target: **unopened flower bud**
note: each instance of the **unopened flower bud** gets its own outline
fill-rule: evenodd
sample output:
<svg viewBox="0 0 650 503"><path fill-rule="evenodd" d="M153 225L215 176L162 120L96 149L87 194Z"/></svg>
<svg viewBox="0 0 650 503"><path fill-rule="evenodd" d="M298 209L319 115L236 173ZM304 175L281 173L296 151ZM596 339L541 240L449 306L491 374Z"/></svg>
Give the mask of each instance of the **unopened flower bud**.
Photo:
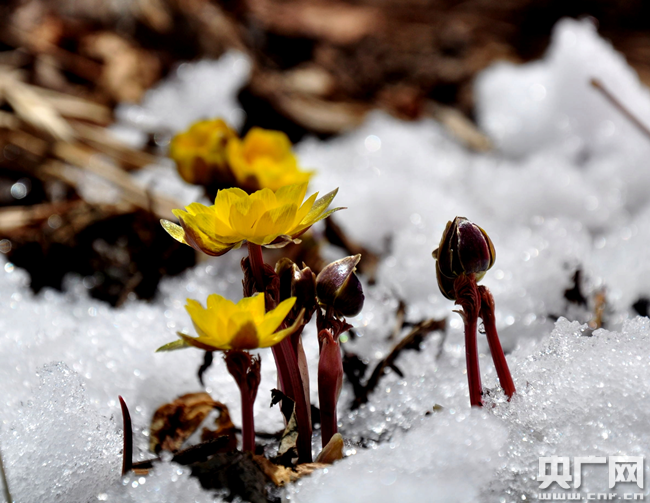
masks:
<svg viewBox="0 0 650 503"><path fill-rule="evenodd" d="M283 257L275 263L275 273L277 274L280 281L280 300L291 297L292 287L292 281L294 273L294 268L297 268L296 264L290 259L286 257Z"/></svg>
<svg viewBox="0 0 650 503"><path fill-rule="evenodd" d="M316 277L309 267L305 266L301 269L292 261L289 258L283 257L276 264L275 271L280 280L280 300L291 297L297 297L293 310L296 314L304 309L304 322L308 323L312 315L316 308Z"/></svg>
<svg viewBox="0 0 650 503"><path fill-rule="evenodd" d="M319 273L316 279L316 295L321 305L331 307L338 313L344 316L355 316L361 311L365 299L361 283L354 273L356 267L362 256L358 254L353 256L349 256L329 264Z"/></svg>
<svg viewBox="0 0 650 503"><path fill-rule="evenodd" d="M488 235L482 228L463 217L457 217L452 221L448 222L438 248L433 253L433 257L437 260L436 271L439 287L444 296L455 301L454 283L455 279L462 274L474 274L478 282L494 264L496 255L494 247Z"/></svg>

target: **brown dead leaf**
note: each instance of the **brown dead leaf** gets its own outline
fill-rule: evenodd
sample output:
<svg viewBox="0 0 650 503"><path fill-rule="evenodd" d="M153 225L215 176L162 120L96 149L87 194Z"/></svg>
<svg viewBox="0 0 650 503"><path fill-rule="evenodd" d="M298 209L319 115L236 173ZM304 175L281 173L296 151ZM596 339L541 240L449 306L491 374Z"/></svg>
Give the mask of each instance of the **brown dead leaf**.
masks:
<svg viewBox="0 0 650 503"><path fill-rule="evenodd" d="M217 404L214 408L218 410L220 414L215 420L216 430L211 430L207 428L202 429L201 441L206 442L224 436L228 437L228 443L221 451L228 452L233 451L237 449L236 428L233 423L230 416L228 407L224 404L219 402L214 402Z"/></svg>
<svg viewBox="0 0 650 503"><path fill-rule="evenodd" d="M607 304L606 290L603 288L595 292L593 296L593 302L594 306L592 319L589 321L589 327L595 330L603 327L603 320Z"/></svg>
<svg viewBox="0 0 650 503"><path fill-rule="evenodd" d="M327 444L319 454L316 460L317 463L330 464L338 460L343 459L343 453L344 443L343 438L340 433L335 433Z"/></svg>
<svg viewBox="0 0 650 503"><path fill-rule="evenodd" d="M150 449L157 454L162 450L174 452L178 451L184 442L200 425L207 416L214 408L225 407L211 398L209 394L202 392L183 395L172 402L164 405L157 409L153 417L150 429Z"/></svg>
<svg viewBox="0 0 650 503"><path fill-rule="evenodd" d="M273 484L279 487L286 485L287 483L294 482L304 476L309 475L318 469L322 469L330 466L329 464L316 462L300 464L293 468L275 464L262 455L253 455L253 459L258 465L265 475L271 480Z"/></svg>
<svg viewBox="0 0 650 503"><path fill-rule="evenodd" d="M343 2L326 2L322 4L296 1L278 2L267 0L254 0L247 3L251 16L268 29L281 32L295 37L300 36L326 40L331 43L343 45L355 43L364 37L373 33L385 24L386 20L379 9L372 7L360 5L353 5Z"/></svg>
<svg viewBox="0 0 650 503"><path fill-rule="evenodd" d="M322 469L326 468L331 465L327 463L314 462L310 463L305 463L295 466L297 477L296 479L309 475L318 469Z"/></svg>
<svg viewBox="0 0 650 503"><path fill-rule="evenodd" d="M0 96L10 104L18 117L38 130L46 133L59 140L71 140L74 136L73 132L67 123L54 108L39 92L39 88L27 86L21 79L20 73L13 71L6 71L0 74Z"/></svg>

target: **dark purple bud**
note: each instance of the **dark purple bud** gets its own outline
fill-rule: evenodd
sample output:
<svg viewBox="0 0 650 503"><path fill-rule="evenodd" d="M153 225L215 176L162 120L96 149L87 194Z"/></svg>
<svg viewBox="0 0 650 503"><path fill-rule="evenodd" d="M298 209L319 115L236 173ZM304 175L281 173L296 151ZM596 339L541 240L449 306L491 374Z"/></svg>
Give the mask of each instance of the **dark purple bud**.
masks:
<svg viewBox="0 0 650 503"><path fill-rule="evenodd" d="M331 263L324 268L316 278L316 294L320 304L327 307L332 307L335 311L343 316L354 316L358 314L363 307L365 298L361 283L358 278L354 273L361 258L361 254L356 255L347 257Z"/></svg>
<svg viewBox="0 0 650 503"><path fill-rule="evenodd" d="M488 235L482 228L463 217L457 217L452 221L448 222L438 248L433 253L433 257L437 260L436 269L439 288L445 297L455 301L454 286L454 279L463 274L475 274L476 280L480 280L493 265L496 257L495 249Z"/></svg>
<svg viewBox="0 0 650 503"><path fill-rule="evenodd" d="M280 302L292 296L292 281L294 272L294 268L298 268L293 261L286 257L282 257L275 265L275 271L279 278L280 282Z"/></svg>
<svg viewBox="0 0 650 503"><path fill-rule="evenodd" d="M297 300L292 311L298 313L304 309L304 323L308 323L312 315L316 308L316 277L309 267L305 266L301 269L290 259L283 257L276 264L275 270L280 280L280 301L284 300L290 297L296 297Z"/></svg>

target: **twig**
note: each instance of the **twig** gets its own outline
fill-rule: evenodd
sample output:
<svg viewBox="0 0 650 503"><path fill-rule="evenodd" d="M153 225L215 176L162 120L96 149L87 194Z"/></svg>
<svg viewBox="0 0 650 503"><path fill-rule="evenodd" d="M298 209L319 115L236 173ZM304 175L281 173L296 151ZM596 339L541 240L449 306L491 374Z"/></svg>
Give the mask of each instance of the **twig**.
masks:
<svg viewBox="0 0 650 503"><path fill-rule="evenodd" d="M204 356L203 362L197 371L197 375L200 382L202 386L206 386L205 385L203 378L204 373L209 369L213 362L213 351L205 351Z"/></svg>
<svg viewBox="0 0 650 503"><path fill-rule="evenodd" d="M56 157L79 168L92 173L110 182L122 190L122 201L149 212L150 208L146 189L141 187L136 184L128 173L108 162L101 159L94 152L89 151L77 144L58 142L53 147L53 152ZM173 209L179 207L178 203L172 199L162 194L156 194L151 197L153 204L151 209L161 218L171 218ZM61 178L75 185L66 172L65 166L57 167L52 163L48 168L48 174Z"/></svg>
<svg viewBox="0 0 650 503"><path fill-rule="evenodd" d="M20 118L37 129L46 133L56 139L69 141L74 138L74 133L67 122L60 115L51 104L36 91L36 87L28 87L16 76L16 72L8 72L0 77L0 93L7 101Z"/></svg>
<svg viewBox="0 0 650 503"><path fill-rule="evenodd" d="M133 149L116 138L107 130L102 127L71 120L70 124L73 129L81 141L101 152L112 157L121 163L126 170L137 169L155 163L158 159L154 156L145 152Z"/></svg>
<svg viewBox="0 0 650 503"><path fill-rule="evenodd" d="M67 119L78 119L88 121L96 124L109 125L112 121L112 113L110 108L102 104L69 94L25 83L24 87L38 94L62 116Z"/></svg>
<svg viewBox="0 0 650 503"><path fill-rule="evenodd" d="M172 457L172 462L183 465L189 465L193 463L206 461L209 457L225 448L228 444L228 439L227 435L223 435L215 439L208 440L179 451ZM137 472L141 473L152 469L154 462L160 461L160 456L155 458L132 463L132 469Z"/></svg>
<svg viewBox="0 0 650 503"><path fill-rule="evenodd" d="M441 123L452 136L474 151L483 152L491 150L492 146L490 139L475 126L472 121L455 108L430 101L427 105L426 110L432 117Z"/></svg>
<svg viewBox="0 0 650 503"><path fill-rule="evenodd" d="M646 136L650 138L650 128L640 121L640 119L633 114L611 91L607 89L601 81L593 77L590 82L593 87L597 90L634 125Z"/></svg>
<svg viewBox="0 0 650 503"><path fill-rule="evenodd" d="M2 478L2 482L3 486L5 499L7 503L13 503L14 501L11 495L4 467L1 451L0 452L0 477Z"/></svg>
<svg viewBox="0 0 650 503"><path fill-rule="evenodd" d="M405 302L401 299L399 299L398 307L396 311L396 319L394 327L391 333L388 338L390 340L396 340L404 326L405 320L406 310L406 306Z"/></svg>
<svg viewBox="0 0 650 503"><path fill-rule="evenodd" d="M120 402L123 418L123 433L124 437L122 475L126 475L132 468L133 464L132 457L133 459L133 441L132 424L130 414L126 404L123 398L118 396Z"/></svg>

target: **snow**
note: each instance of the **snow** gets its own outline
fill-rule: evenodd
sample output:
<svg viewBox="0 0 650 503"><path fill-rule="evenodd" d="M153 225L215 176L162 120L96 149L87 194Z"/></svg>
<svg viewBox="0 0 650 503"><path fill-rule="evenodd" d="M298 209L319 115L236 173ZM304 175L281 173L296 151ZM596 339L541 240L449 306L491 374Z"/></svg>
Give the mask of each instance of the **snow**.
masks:
<svg viewBox="0 0 650 503"><path fill-rule="evenodd" d="M650 124L650 96L636 74L587 21L563 20L557 26L545 58L527 65L495 64L477 78L477 122L496 144L492 153L469 153L432 119L406 124L377 111L357 130L327 141L308 138L296 147L303 165L319 169L310 189L324 192L341 187L335 203L349 208L335 216L353 238L383 255L375 287L366 286L366 306L352 321L361 336L345 346L373 365L392 348L387 338L399 298L406 300L408 321L447 316L447 335L432 334L418 351L403 352L397 362L405 377L390 372L362 408L350 413L351 390L345 385L338 412L348 458L289 487L284 497L290 501L455 502L536 500L539 456L646 456L650 438L650 319L633 316L632 303L650 295L650 171L646 170L650 141L589 83L595 77L643 121ZM0 405L0 447L13 497L18 502L66 501L204 502L221 500L199 486L186 469L163 460L148 477L121 476L121 417L117 395L123 395L133 415L136 459L147 459L148 425L155 408L181 394L201 390L195 374L203 355L195 350L156 354L155 348L174 339L176 330L192 330L183 306L187 297L203 300L214 291L237 301L241 296L240 250L201 263L179 278L167 279L156 302L130 301L117 310L88 297L81 278L68 277L66 292L29 293L25 273L6 262L0 270L0 379L4 393ZM498 385L485 337L478 335L486 407L470 411L461 319L438 291L432 255L447 221L458 214L483 226L494 242L498 259L483 281L495 296L498 327L518 392L508 403ZM137 143L145 133L166 135L202 117L219 113L238 125L242 118L234 96L250 68L245 57L231 52L220 60L188 64L149 94L141 106L121 108L116 133ZM263 378L255 408L257 429L274 432L283 425L278 411L268 407L276 373L269 350L261 352ZM239 424L239 390L218 357L205 376L207 391L230 407L232 418ZM164 161L140 174L142 183L160 182L157 187L188 205L198 193L172 174L172 167ZM584 466L579 493L609 492L605 465ZM604 288L607 300L606 329L588 329L594 294ZM569 305L563 294L580 268L588 306ZM313 327L303 334L316 399L317 343ZM325 255L335 257L340 251L326 248Z"/></svg>

